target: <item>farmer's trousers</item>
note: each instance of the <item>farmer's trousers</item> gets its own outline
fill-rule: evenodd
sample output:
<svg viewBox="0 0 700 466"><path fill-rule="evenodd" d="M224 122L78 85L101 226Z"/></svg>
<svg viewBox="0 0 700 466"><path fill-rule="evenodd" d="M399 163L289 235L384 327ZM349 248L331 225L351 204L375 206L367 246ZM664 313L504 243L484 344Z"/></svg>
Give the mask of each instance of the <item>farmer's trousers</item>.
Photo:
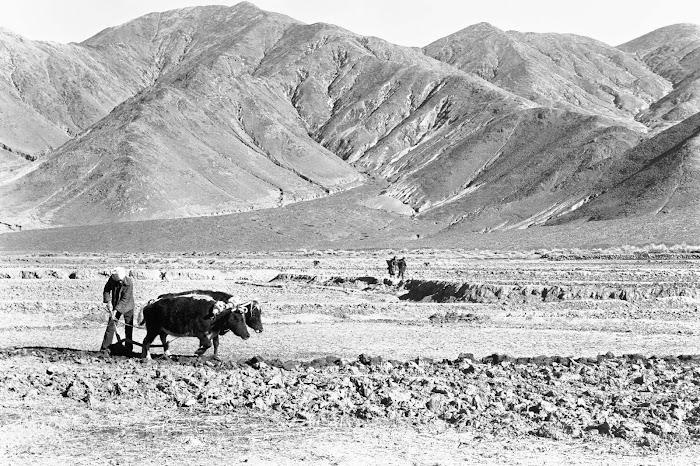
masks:
<svg viewBox="0 0 700 466"><path fill-rule="evenodd" d="M106 329L101 347L101 350L106 350L112 343L116 327L116 321L118 321L122 314L116 311L114 319L110 318ZM125 338L130 341L125 342L125 348L127 352L132 352L133 348L132 340L133 332L133 324L134 310L125 312L124 317L124 321L127 325L125 327Z"/></svg>

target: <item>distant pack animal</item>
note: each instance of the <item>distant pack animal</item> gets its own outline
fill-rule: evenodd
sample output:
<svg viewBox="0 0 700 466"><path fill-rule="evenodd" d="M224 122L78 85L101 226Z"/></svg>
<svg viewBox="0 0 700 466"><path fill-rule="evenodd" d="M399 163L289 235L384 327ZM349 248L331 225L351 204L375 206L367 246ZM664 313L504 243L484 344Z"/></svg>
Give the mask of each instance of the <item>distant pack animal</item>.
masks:
<svg viewBox="0 0 700 466"><path fill-rule="evenodd" d="M390 277L394 277L395 275L397 264L397 260L395 255L393 258L386 260L388 268L388 272Z"/></svg>
<svg viewBox="0 0 700 466"><path fill-rule="evenodd" d="M189 295L183 296L164 297L148 303L143 309L140 325L146 324L147 334L143 341L142 352L142 357L150 359L150 346L156 336L160 336L165 355L169 355L167 340L167 335L196 337L200 340L200 346L194 354L201 356L214 344L214 358L218 357L219 336L231 331L245 340L250 336L246 327L245 319L241 309L223 301L218 301L207 295Z"/></svg>
<svg viewBox="0 0 700 466"><path fill-rule="evenodd" d="M396 260L396 264L398 268L398 278L402 280L404 279L404 276L406 268L406 263L405 258L401 257L403 258Z"/></svg>
<svg viewBox="0 0 700 466"><path fill-rule="evenodd" d="M238 306L243 309L246 324L257 333L261 333L263 329L261 318L262 310L258 300L253 300L242 303L237 303L234 295L225 292L208 290L191 290L181 292L158 295L158 299L169 297L200 295L209 296L215 300Z"/></svg>

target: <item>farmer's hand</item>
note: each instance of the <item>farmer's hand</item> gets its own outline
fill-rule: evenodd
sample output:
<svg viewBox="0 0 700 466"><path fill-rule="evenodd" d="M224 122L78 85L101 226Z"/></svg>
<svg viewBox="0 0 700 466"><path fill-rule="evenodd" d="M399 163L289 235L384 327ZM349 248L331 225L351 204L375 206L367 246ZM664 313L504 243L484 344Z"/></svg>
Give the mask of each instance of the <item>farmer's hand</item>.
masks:
<svg viewBox="0 0 700 466"><path fill-rule="evenodd" d="M110 319L114 319L115 318L115 314L113 310L112 306L110 303L106 303L106 309L107 311L110 315Z"/></svg>

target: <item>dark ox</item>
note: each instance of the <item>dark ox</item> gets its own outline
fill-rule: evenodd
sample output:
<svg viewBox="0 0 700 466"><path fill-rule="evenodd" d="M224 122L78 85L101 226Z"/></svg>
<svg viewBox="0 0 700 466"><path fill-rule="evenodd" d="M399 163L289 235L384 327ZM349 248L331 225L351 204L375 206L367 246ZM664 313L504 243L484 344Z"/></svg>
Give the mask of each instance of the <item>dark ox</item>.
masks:
<svg viewBox="0 0 700 466"><path fill-rule="evenodd" d="M261 333L263 329L261 318L262 311L259 303L256 299L239 305L244 311L246 325L257 333ZM167 297L190 296L209 296L215 300L236 305L235 300L233 295L225 292L208 290L191 290L181 292L158 295L158 299Z"/></svg>
<svg viewBox="0 0 700 466"><path fill-rule="evenodd" d="M244 315L241 310L228 303L218 301L207 295L182 296L164 297L151 302L144 307L140 325L146 324L147 334L143 341L142 357L150 359L149 348L156 336L160 336L163 346L165 356L169 355L168 345L166 341L167 335L196 337L200 340L200 346L194 354L201 356L214 344L214 358L218 357L219 336L231 331L236 335L246 340L250 336L246 327Z"/></svg>

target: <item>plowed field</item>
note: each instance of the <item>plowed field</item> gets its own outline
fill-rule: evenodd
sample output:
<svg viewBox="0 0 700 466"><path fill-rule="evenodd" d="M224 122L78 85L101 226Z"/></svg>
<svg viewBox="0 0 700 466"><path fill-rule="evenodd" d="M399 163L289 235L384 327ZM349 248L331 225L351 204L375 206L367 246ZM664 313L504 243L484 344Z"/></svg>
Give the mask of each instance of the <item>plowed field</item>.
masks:
<svg viewBox="0 0 700 466"><path fill-rule="evenodd" d="M700 354L700 262L692 258L549 260L537 255L429 251L407 252L408 270L404 281L389 278L384 261L396 252L314 251L276 254L92 255L5 255L0 261L0 460L13 464L65 462L83 464L109 461L181 464L222 459L260 464L429 464L500 463L647 464L696 461L700 436L700 365L694 355ZM176 356L168 361L155 348L152 362L97 353L106 321L100 294L111 266L126 266L135 278L137 309L161 293L194 289L220 290L262 302L265 330L245 341L228 334L222 338L219 361L191 357L198 345L196 338L175 338L170 349ZM146 333L137 328L134 338L139 342Z"/></svg>

